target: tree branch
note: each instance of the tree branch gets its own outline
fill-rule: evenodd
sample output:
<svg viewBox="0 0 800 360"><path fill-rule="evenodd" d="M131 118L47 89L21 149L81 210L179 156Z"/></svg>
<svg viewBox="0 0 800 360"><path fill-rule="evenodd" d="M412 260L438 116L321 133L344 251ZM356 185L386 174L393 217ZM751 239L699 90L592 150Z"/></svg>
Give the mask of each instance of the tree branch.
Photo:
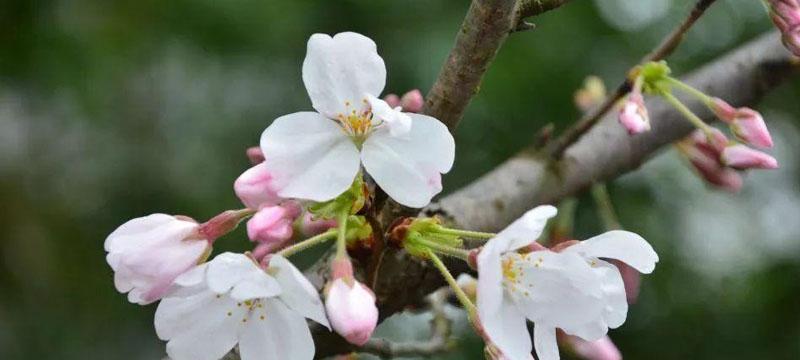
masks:
<svg viewBox="0 0 800 360"><path fill-rule="evenodd" d="M551 157L558 160L563 154L564 150L569 146L576 141L593 126L626 94L630 91L631 84L627 78L624 82L620 84L612 95L607 97L605 101L594 109L588 112L571 127L567 130L548 147L548 151ZM659 61L671 55L681 42L688 31L694 24L716 0L698 0L692 10L683 22L677 26L674 30L663 39L661 43L643 58L638 64L641 64L652 61Z"/></svg>

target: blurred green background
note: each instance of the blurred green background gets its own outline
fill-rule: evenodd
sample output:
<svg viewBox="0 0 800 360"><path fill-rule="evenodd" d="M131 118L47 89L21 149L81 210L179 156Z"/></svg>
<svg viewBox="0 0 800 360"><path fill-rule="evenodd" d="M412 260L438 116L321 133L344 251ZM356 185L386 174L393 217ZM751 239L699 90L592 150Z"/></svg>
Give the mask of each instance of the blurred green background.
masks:
<svg viewBox="0 0 800 360"><path fill-rule="evenodd" d="M307 39L314 32L358 31L375 39L388 67L387 92L402 93L413 88L428 90L443 63L468 4L468 0L336 1L177 0L171 1L7 0L0 2L0 312L0 359L158 359L165 353L151 326L155 306L139 307L115 291L102 244L107 234L126 220L155 212L186 214L201 220L238 205L231 182L248 166L243 149L256 144L262 130L277 116L311 108L299 74ZM800 359L800 170L797 163L800 82L796 78L772 93L757 108L766 115L777 144L773 152L782 164L781 170L749 174L742 194L730 195L707 189L669 149L639 170L611 183L611 193L624 225L652 242L662 258L655 273L645 278L639 303L631 309L626 325L609 333L628 359ZM561 129L579 116L571 97L587 75L596 74L612 85L687 12L692 0L580 0L535 19L537 30L511 35L489 71L457 134L458 152L455 169L445 177L446 192L462 186L531 142L538 129L551 121ZM772 27L758 0L720 0L691 32L670 63L681 74ZM425 320L394 320L380 332L398 338L425 337ZM576 231L583 237L602 231L589 199L582 198ZM480 342L465 330L453 359L482 359ZM242 230L220 242L222 249L247 250L248 243Z"/></svg>

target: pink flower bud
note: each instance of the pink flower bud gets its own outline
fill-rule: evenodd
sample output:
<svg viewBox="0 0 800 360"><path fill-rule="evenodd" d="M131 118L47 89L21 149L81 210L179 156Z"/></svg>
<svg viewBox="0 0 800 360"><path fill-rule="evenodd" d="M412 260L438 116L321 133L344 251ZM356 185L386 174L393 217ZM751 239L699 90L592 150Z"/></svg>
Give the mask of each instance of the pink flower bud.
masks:
<svg viewBox="0 0 800 360"><path fill-rule="evenodd" d="M749 108L744 107L737 109L736 115L731 123L731 130L737 137L748 144L761 148L771 148L773 144L771 137L763 118L759 113Z"/></svg>
<svg viewBox="0 0 800 360"><path fill-rule="evenodd" d="M722 160L724 164L733 168L742 170L747 169L775 169L779 167L776 159L769 155L760 151L748 147L742 144L735 144L727 147L722 154Z"/></svg>
<svg viewBox="0 0 800 360"><path fill-rule="evenodd" d="M395 107L401 106L401 102L400 98L397 94L391 93L386 95L383 99L391 108L397 108Z"/></svg>
<svg viewBox="0 0 800 360"><path fill-rule="evenodd" d="M696 130L678 145L683 155L686 156L699 175L707 182L712 185L731 192L737 192L741 189L743 182L741 177L737 171L727 167L720 160L722 152L727 146L728 140L719 130L713 129L711 132L711 138L701 130Z"/></svg>
<svg viewBox="0 0 800 360"><path fill-rule="evenodd" d="M373 293L365 285L351 278L337 278L328 286L325 303L325 308L332 326L334 330L352 344L360 346L368 341L377 325L378 317L378 310L375 303L376 299Z"/></svg>
<svg viewBox="0 0 800 360"><path fill-rule="evenodd" d="M775 25L781 32L784 45L794 54L800 56L800 3L796 0L768 0L771 17Z"/></svg>
<svg viewBox="0 0 800 360"><path fill-rule="evenodd" d="M234 230L243 219L251 214L251 210L246 209L242 210L228 210L218 215L199 225L197 231L200 236L212 243L218 238Z"/></svg>
<svg viewBox="0 0 800 360"><path fill-rule="evenodd" d="M713 158L719 158L723 150L727 147L730 142L723 132L715 128L710 128L707 132L697 129L688 136L692 146L696 147L703 151L708 153Z"/></svg>
<svg viewBox="0 0 800 360"><path fill-rule="evenodd" d="M261 163L266 160L265 159L263 152L259 146L253 146L255 147L251 147L246 150L246 154L252 165L256 165Z"/></svg>
<svg viewBox="0 0 800 360"><path fill-rule="evenodd" d="M414 89L404 94L401 99L400 104L404 112L418 113L422 111L424 106L424 99L419 89Z"/></svg>
<svg viewBox="0 0 800 360"><path fill-rule="evenodd" d="M312 213L304 213L300 222L300 230L303 236L310 237L319 234L337 226L336 220L330 219L315 219Z"/></svg>
<svg viewBox="0 0 800 360"><path fill-rule="evenodd" d="M605 336L595 341L587 341L575 336L568 336L567 339L572 346L575 353L580 357L587 360L622 360L622 355L618 349L609 337Z"/></svg>
<svg viewBox="0 0 800 360"><path fill-rule="evenodd" d="M631 135L642 133L650 130L649 118L642 95L639 93L634 92L629 95L628 98L619 112L619 121L628 132Z"/></svg>
<svg viewBox="0 0 800 360"><path fill-rule="evenodd" d="M272 183L272 176L267 170L265 165L261 163L250 168L240 175L234 183L234 189L236 194L245 206L256 210L263 206L275 205L282 199L273 188Z"/></svg>
<svg viewBox="0 0 800 360"><path fill-rule="evenodd" d="M292 238L293 232L293 223L300 214L301 210L299 204L290 201L278 206L270 206L262 207L247 223L247 232L248 236L252 241L271 245L270 249L274 250L285 244Z"/></svg>
<svg viewBox="0 0 800 360"><path fill-rule="evenodd" d="M142 305L151 303L161 298L170 288L175 278L197 265L210 250L210 242L198 235L198 223L164 214L154 214L130 220L119 227L106 238L104 248L108 252L106 260L115 272L114 281L116 289L122 293L128 293L128 301Z"/></svg>
<svg viewBox="0 0 800 360"><path fill-rule="evenodd" d="M727 123L731 123L734 119L738 110L725 101L719 98L714 97L710 106L710 108L715 115L722 121Z"/></svg>

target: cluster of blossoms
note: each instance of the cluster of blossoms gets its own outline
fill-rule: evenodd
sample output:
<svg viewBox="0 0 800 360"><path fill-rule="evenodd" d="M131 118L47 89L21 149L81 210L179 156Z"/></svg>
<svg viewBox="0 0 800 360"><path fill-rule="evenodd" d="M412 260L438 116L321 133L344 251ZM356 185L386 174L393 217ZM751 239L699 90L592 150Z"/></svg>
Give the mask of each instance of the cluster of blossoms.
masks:
<svg viewBox="0 0 800 360"><path fill-rule="evenodd" d="M316 353L308 319L336 332L356 347L366 344L379 321L376 298L370 287L356 279L349 251L356 244L372 241L372 226L365 216L375 188L366 184L366 177L395 201L409 207L424 207L442 190L441 176L453 167L455 142L445 126L434 118L416 113L423 108L422 95L417 91L378 98L385 85L386 69L373 41L357 33L341 33L334 36L315 34L310 38L301 73L315 112L300 112L279 117L262 134L260 147L247 152L254 165L234 181L234 191L246 208L224 212L201 224L185 216L157 214L130 220L111 233L105 241L108 262L115 273L115 287L134 303L146 305L160 300L155 316L156 335L167 342L167 352L172 359L218 359L236 348L242 359L312 359ZM583 352L610 351L606 332L623 324L628 308L625 284L620 269L603 259L616 259L643 273L652 272L659 257L644 239L630 232L612 231L584 241L567 241L549 249L535 242L557 210L550 205L534 208L497 235L449 228L434 218L407 218L387 230L392 240L412 255L430 261L441 271L468 312L472 324L487 343L486 355L496 359L531 359L534 346L539 360L558 360L557 329ZM329 240L335 240L335 252L322 295L287 258ZM438 256L451 256L468 262L479 273L474 301L463 292ZM247 237L255 244L251 252L211 255L214 242L246 220ZM483 246L471 249L464 246L464 238L486 240ZM527 321L535 323L533 335L528 332Z"/></svg>
<svg viewBox="0 0 800 360"><path fill-rule="evenodd" d="M733 192L739 191L742 186L741 171L752 169L774 169L778 167L777 161L771 156L754 148L767 149L772 147L773 143L765 122L760 113L748 107L735 108L721 99L707 95L697 89L670 76L670 70L664 62L651 62L638 67L632 72L633 86L619 113L619 121L631 136L651 130L643 93L662 97L697 128L691 135L676 144L681 153L686 157L700 176L714 186ZM721 131L705 123L673 94L673 88L699 100L718 118L727 125L736 140L732 141Z"/></svg>

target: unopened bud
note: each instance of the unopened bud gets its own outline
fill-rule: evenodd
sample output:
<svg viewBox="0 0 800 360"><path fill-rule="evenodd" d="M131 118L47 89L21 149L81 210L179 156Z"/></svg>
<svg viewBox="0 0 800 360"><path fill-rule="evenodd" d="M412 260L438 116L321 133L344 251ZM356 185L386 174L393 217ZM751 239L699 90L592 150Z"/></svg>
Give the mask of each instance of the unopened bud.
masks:
<svg viewBox="0 0 800 360"><path fill-rule="evenodd" d="M397 94L391 93L386 95L383 99L390 107L394 108L400 106L401 106L401 102L400 98Z"/></svg>
<svg viewBox="0 0 800 360"><path fill-rule="evenodd" d="M264 244L271 244L275 250L290 240L293 234L293 223L300 214L301 210L299 204L290 201L278 206L270 206L262 207L247 223L247 233L250 240Z"/></svg>
<svg viewBox="0 0 800 360"><path fill-rule="evenodd" d="M566 338L572 347L575 353L580 357L587 360L622 360L622 355L618 349L608 336L605 336L595 341L587 341L575 336L567 336Z"/></svg>
<svg viewBox="0 0 800 360"><path fill-rule="evenodd" d="M325 307L331 325L336 332L352 344L360 346L368 341L377 325L378 315L378 310L375 303L376 299L372 291L360 282L353 280L349 282L342 278L337 278L327 288Z"/></svg>
<svg viewBox="0 0 800 360"><path fill-rule="evenodd" d="M764 120L760 113L752 109L744 107L738 109L734 118L730 125L733 133L742 141L753 146L761 148L771 148L773 144L771 137Z"/></svg>
<svg viewBox="0 0 800 360"><path fill-rule="evenodd" d="M263 206L275 205L282 199L273 188L272 182L273 178L263 162L250 168L240 175L234 183L234 189L236 194L246 207L256 210Z"/></svg>
<svg viewBox="0 0 800 360"><path fill-rule="evenodd" d="M261 163L265 161L265 157L263 153L263 152L259 146L253 146L255 147L251 147L246 150L246 154L248 158L252 165L256 165Z"/></svg>
<svg viewBox="0 0 800 360"><path fill-rule="evenodd" d="M733 168L742 170L747 169L774 169L778 168L778 162L774 157L762 152L748 147L742 144L738 144L727 147L722 154L722 160L724 164Z"/></svg>
<svg viewBox="0 0 800 360"><path fill-rule="evenodd" d="M419 89L415 89L410 91L409 91L403 95L400 101L400 105L405 112L417 113L421 112L424 106L424 99Z"/></svg>
<svg viewBox="0 0 800 360"><path fill-rule="evenodd" d="M635 92L630 94L620 110L619 115L619 121L630 135L636 135L650 130L651 129L647 110L641 93Z"/></svg>

